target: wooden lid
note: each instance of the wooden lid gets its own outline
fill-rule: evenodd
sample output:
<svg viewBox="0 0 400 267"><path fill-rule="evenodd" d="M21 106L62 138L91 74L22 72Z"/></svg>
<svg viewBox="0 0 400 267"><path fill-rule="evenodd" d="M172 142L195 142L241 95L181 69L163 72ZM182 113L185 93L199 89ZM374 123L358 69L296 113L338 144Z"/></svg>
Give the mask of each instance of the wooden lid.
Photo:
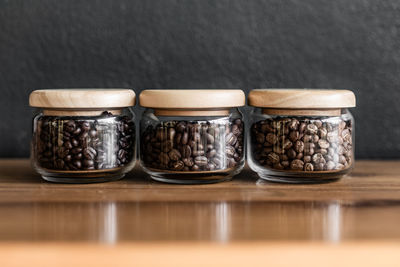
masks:
<svg viewBox="0 0 400 267"><path fill-rule="evenodd" d="M29 101L30 106L35 107L60 109L79 108L85 109L90 108L118 108L134 106L136 101L135 91L128 89L44 89L42 90L35 90L30 94Z"/></svg>
<svg viewBox="0 0 400 267"><path fill-rule="evenodd" d="M179 109L188 109L221 108L239 107L245 105L245 96L243 90L233 89L209 90L172 90L163 89L159 90L145 90L140 94L139 99L140 105L144 107L166 109L172 108Z"/></svg>
<svg viewBox="0 0 400 267"><path fill-rule="evenodd" d="M350 108L356 106L356 101L354 93L349 90L305 89L256 89L249 92L248 101L249 105L257 107L274 108L299 109L307 108L312 109Z"/></svg>

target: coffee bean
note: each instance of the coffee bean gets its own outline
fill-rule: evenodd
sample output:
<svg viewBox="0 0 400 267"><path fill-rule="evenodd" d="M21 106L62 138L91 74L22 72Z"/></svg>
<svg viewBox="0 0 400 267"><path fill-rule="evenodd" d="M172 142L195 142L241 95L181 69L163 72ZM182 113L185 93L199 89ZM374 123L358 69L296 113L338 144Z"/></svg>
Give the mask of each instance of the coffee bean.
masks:
<svg viewBox="0 0 400 267"><path fill-rule="evenodd" d="M313 171L314 169L314 168L313 164L309 163L306 163L304 166L304 171Z"/></svg>
<svg viewBox="0 0 400 267"><path fill-rule="evenodd" d="M172 149L168 154L170 159L173 161L178 161L181 157L181 153L176 149Z"/></svg>
<svg viewBox="0 0 400 267"><path fill-rule="evenodd" d="M187 158L189 158L191 156L192 152L192 150L190 146L188 145L184 145L182 148L182 157Z"/></svg>
<svg viewBox="0 0 400 267"><path fill-rule="evenodd" d="M189 136L187 132L184 132L182 138L181 142L184 146L185 145L188 143L188 136Z"/></svg>
<svg viewBox="0 0 400 267"><path fill-rule="evenodd" d="M265 138L267 142L273 145L277 143L278 142L278 138L275 134L269 133L268 133Z"/></svg>
<svg viewBox="0 0 400 267"><path fill-rule="evenodd" d="M91 167L95 166L94 165L94 161L93 160L89 160L87 159L83 161L83 165L88 168Z"/></svg>
<svg viewBox="0 0 400 267"><path fill-rule="evenodd" d="M81 152L82 150L82 148L80 147L76 147L72 149L71 150L72 155L73 154L77 154Z"/></svg>
<svg viewBox="0 0 400 267"><path fill-rule="evenodd" d="M329 148L330 145L328 141L323 139L322 139L318 141L318 144L320 148L325 149Z"/></svg>
<svg viewBox="0 0 400 267"><path fill-rule="evenodd" d="M272 152L267 155L268 159L269 160L273 163L278 163L280 160L279 155L273 152Z"/></svg>
<svg viewBox="0 0 400 267"><path fill-rule="evenodd" d="M156 169L167 169L175 171L206 171L226 169L230 166L237 166L238 162L243 162L243 144L244 140L243 131L243 123L241 119L236 119L231 122L226 123L179 121L169 121L160 123L155 126L149 126L142 130L141 139L141 157L144 165ZM164 151L163 146L167 141L162 139L162 134L167 128L169 133L168 154L168 161L164 155L160 157L160 153ZM161 152L157 152L156 145L152 138L160 139ZM177 161L182 161L185 167L181 168L176 168ZM265 142L265 136L262 141Z"/></svg>
<svg viewBox="0 0 400 267"><path fill-rule="evenodd" d="M181 133L185 131L186 127L186 123L184 122L179 122L176 127L177 132Z"/></svg>
<svg viewBox="0 0 400 267"><path fill-rule="evenodd" d="M201 168L197 165L193 165L191 169L191 171L199 171L200 169Z"/></svg>
<svg viewBox="0 0 400 267"><path fill-rule="evenodd" d="M74 161L73 162L73 166L74 166L78 169L79 169L83 166L82 165L80 160L76 160Z"/></svg>
<svg viewBox="0 0 400 267"><path fill-rule="evenodd" d="M237 139L237 138L233 133L229 133L226 137L226 143L230 145L234 145L236 143Z"/></svg>
<svg viewBox="0 0 400 267"><path fill-rule="evenodd" d="M304 150L304 146L305 148L304 142L300 141L296 141L295 145L294 146L294 150L299 153L303 152Z"/></svg>
<svg viewBox="0 0 400 267"><path fill-rule="evenodd" d="M159 159L162 165L166 166L169 163L170 159L168 156L168 154L164 152L161 152L159 155Z"/></svg>
<svg viewBox="0 0 400 267"><path fill-rule="evenodd" d="M194 160L194 161L196 165L201 167L202 166L208 165L207 164L208 160L207 157L203 156L197 156L199 157L195 157Z"/></svg>
<svg viewBox="0 0 400 267"><path fill-rule="evenodd" d="M304 162L298 159L293 160L290 164L290 169L295 170L303 170Z"/></svg>
<svg viewBox="0 0 400 267"><path fill-rule="evenodd" d="M317 133L318 131L318 127L316 125L312 124L308 124L306 127L306 130L309 135L313 135Z"/></svg>
<svg viewBox="0 0 400 267"><path fill-rule="evenodd" d="M99 116L83 120L79 117L70 117L67 121L61 117L43 116L38 120L37 131L42 133L44 130L46 134L39 134L37 138L34 138L34 152L36 158L44 158L47 160L38 162L40 168L42 162L46 162L46 168L58 170L86 170L115 168L133 160L134 156L135 134L134 128L135 126L131 118L124 116L114 116L107 112ZM101 128L100 135L96 128Z"/></svg>
<svg viewBox="0 0 400 267"><path fill-rule="evenodd" d="M184 161L179 161L181 160L174 162L172 166L173 169L176 170L183 170L185 166L186 165L182 162Z"/></svg>
<svg viewBox="0 0 400 267"><path fill-rule="evenodd" d="M73 147L77 147L79 144L79 143L76 139L72 138L71 141L71 143Z"/></svg>
<svg viewBox="0 0 400 267"><path fill-rule="evenodd" d="M66 131L71 133L71 132L75 131L76 127L76 125L75 121L70 120L70 121L67 122L65 128Z"/></svg>
<svg viewBox="0 0 400 267"><path fill-rule="evenodd" d="M287 153L288 158L293 159L295 159L297 155L296 151L293 149L289 149L289 151Z"/></svg>
<svg viewBox="0 0 400 267"><path fill-rule="evenodd" d="M294 119L292 120L288 123L288 125L289 129L293 131L296 131L298 128L300 124L298 120Z"/></svg>
<svg viewBox="0 0 400 267"><path fill-rule="evenodd" d="M317 164L320 163L324 163L322 164L326 163L326 161L322 154L321 153L317 153L312 156L312 161Z"/></svg>
<svg viewBox="0 0 400 267"><path fill-rule="evenodd" d="M326 169L329 170L333 170L335 167L335 163L332 161L328 161L326 165Z"/></svg>
<svg viewBox="0 0 400 267"><path fill-rule="evenodd" d="M259 164L266 167L279 170L285 169L299 171L331 171L344 169L349 167L353 160L352 135L351 123L338 119L337 121L330 119L329 120L299 117L291 118L281 118L277 117L257 122L251 126L251 148L252 158Z"/></svg>
<svg viewBox="0 0 400 267"><path fill-rule="evenodd" d="M88 121L84 121L83 123L82 121L82 129L84 132L88 132L90 129L90 123Z"/></svg>
<svg viewBox="0 0 400 267"><path fill-rule="evenodd" d="M194 163L193 158L189 157L191 158L183 158L183 161L186 166L191 167L195 164Z"/></svg>
<svg viewBox="0 0 400 267"><path fill-rule="evenodd" d="M299 139L300 135L301 134L297 131L291 131L289 135L289 139L293 142L295 142Z"/></svg>

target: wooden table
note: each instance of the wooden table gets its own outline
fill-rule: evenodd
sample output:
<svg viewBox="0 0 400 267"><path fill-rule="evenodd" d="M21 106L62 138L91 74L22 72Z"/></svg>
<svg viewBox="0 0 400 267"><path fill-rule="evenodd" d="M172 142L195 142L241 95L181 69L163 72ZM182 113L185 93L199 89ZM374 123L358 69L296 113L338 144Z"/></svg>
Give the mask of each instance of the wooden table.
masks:
<svg viewBox="0 0 400 267"><path fill-rule="evenodd" d="M352 175L334 183L314 185L294 185L271 183L259 179L247 168L231 182L208 185L170 185L152 181L138 168L121 181L107 183L76 185L47 183L31 170L28 159L0 160L0 266L129 266L133 263L150 266L269 266L358 266L361 262L365 266L400 266L400 161L358 161Z"/></svg>

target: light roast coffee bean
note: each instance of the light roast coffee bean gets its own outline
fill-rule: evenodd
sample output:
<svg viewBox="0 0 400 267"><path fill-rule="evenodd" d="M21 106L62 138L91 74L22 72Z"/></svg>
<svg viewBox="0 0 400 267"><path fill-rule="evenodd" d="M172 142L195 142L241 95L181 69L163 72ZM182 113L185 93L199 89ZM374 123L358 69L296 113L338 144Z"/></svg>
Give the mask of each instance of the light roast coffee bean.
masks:
<svg viewBox="0 0 400 267"><path fill-rule="evenodd" d="M241 119L237 119L227 124L219 124L211 122L171 121L161 123L155 126L148 126L141 135L141 158L144 166L149 168L176 171L208 171L221 170L237 166L243 159L243 146L244 136L243 123Z"/></svg>
<svg viewBox="0 0 400 267"><path fill-rule="evenodd" d="M133 160L135 151L135 126L133 121L127 116L113 116L111 113L105 112L101 116L95 117L69 117L43 116L38 119L36 135L33 140L34 152L36 154L37 164L41 167L53 170L68 170L72 171L85 170L100 170L121 167L127 164Z"/></svg>
<svg viewBox="0 0 400 267"><path fill-rule="evenodd" d="M267 119L253 124L251 129L252 157L259 165L272 169L281 170L287 170L300 172L327 171L338 171L350 167L353 161L352 138L352 128L351 121L344 121L339 118L336 120L329 120L300 117L286 118L278 117L273 119Z"/></svg>

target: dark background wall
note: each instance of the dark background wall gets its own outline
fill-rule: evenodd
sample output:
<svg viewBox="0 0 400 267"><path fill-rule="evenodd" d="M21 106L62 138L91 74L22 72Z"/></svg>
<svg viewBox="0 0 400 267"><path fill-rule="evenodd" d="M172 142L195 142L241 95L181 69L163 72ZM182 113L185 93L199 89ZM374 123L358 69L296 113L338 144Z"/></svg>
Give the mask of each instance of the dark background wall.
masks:
<svg viewBox="0 0 400 267"><path fill-rule="evenodd" d="M358 158L400 158L400 32L400 1L394 0L205 0L105 0L92 1L70 0L0 0L0 157L28 156L32 111L28 106L28 94L36 88L101 87L134 88L137 93L143 88L241 88L245 89L274 87L349 88L356 93L358 105L353 111L356 121L356 151Z"/></svg>

